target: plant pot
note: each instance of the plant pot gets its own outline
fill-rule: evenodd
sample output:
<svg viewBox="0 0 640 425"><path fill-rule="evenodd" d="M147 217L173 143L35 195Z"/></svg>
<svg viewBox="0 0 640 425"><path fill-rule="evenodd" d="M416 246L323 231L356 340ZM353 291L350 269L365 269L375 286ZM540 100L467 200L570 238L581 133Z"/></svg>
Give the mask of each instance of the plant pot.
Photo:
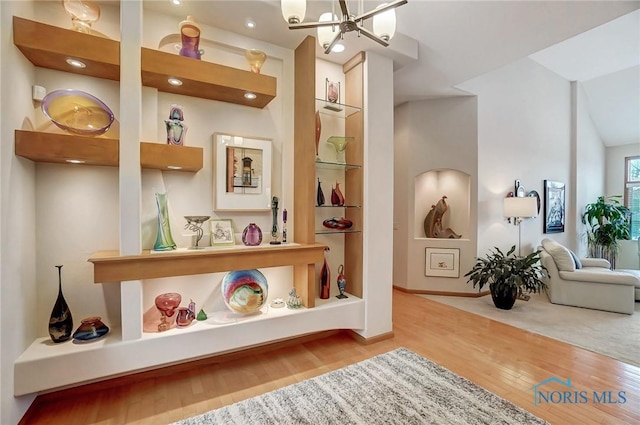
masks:
<svg viewBox="0 0 640 425"><path fill-rule="evenodd" d="M517 296L517 288L512 288L511 290L503 291L496 291L492 289L490 290L493 302L497 309L510 310L513 306L516 300Z"/></svg>

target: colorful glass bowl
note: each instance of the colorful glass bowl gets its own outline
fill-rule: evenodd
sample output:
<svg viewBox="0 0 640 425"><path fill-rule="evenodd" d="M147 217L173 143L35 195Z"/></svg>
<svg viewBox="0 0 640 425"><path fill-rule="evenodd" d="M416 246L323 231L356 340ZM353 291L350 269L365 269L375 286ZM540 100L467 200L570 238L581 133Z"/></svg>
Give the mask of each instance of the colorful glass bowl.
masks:
<svg viewBox="0 0 640 425"><path fill-rule="evenodd" d="M232 271L226 274L222 282L222 293L224 301L228 308L237 313L248 314L259 311L266 302L268 295L268 284L264 275L256 269Z"/></svg>
<svg viewBox="0 0 640 425"><path fill-rule="evenodd" d="M89 317L82 320L80 325L73 335L73 339L77 341L88 341L92 340L97 339L105 335L109 332L109 328L101 321L101 317L97 316Z"/></svg>
<svg viewBox="0 0 640 425"><path fill-rule="evenodd" d="M42 111L56 126L68 132L80 135L99 135L107 132L114 120L114 115L107 105L93 95L79 90L71 89L62 89L53 91L46 95L42 102Z"/></svg>

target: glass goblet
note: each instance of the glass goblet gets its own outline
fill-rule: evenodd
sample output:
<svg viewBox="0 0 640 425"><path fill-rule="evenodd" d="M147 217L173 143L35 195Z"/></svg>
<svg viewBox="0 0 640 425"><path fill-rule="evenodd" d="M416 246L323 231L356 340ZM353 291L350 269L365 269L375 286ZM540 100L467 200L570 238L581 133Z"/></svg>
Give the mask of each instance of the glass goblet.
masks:
<svg viewBox="0 0 640 425"><path fill-rule="evenodd" d="M168 330L170 326L167 320L167 317L172 317L176 310L179 306L181 302L181 295L177 293L165 293L158 295L155 299L155 304L157 308L161 314L161 321L158 327L158 331L160 332Z"/></svg>

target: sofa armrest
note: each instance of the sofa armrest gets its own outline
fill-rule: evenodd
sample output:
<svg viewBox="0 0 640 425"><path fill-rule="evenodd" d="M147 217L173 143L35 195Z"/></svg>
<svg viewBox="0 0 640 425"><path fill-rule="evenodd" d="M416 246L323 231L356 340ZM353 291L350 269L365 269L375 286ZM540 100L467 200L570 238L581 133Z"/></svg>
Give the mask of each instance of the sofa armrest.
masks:
<svg viewBox="0 0 640 425"><path fill-rule="evenodd" d="M600 267L610 269L611 265L609 261L605 259L601 258L581 258L580 261L581 262L583 267Z"/></svg>
<svg viewBox="0 0 640 425"><path fill-rule="evenodd" d="M637 277L628 273L611 271L591 271L580 269L574 272L562 271L559 272L559 277L564 280L573 281L580 281L596 283L609 284L625 285L640 286L640 279Z"/></svg>

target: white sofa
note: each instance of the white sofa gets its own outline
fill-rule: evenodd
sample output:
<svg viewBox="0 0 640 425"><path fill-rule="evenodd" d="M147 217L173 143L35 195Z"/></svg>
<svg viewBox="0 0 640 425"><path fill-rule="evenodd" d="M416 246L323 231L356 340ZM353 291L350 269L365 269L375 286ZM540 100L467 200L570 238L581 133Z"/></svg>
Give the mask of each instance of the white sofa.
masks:
<svg viewBox="0 0 640 425"><path fill-rule="evenodd" d="M634 314L635 299L635 288L640 286L640 278L631 274L611 270L608 260L596 258L578 259L570 250L558 243L549 239L543 239L540 249L541 264L548 270L545 282L548 286L548 295L551 303L629 314Z"/></svg>

